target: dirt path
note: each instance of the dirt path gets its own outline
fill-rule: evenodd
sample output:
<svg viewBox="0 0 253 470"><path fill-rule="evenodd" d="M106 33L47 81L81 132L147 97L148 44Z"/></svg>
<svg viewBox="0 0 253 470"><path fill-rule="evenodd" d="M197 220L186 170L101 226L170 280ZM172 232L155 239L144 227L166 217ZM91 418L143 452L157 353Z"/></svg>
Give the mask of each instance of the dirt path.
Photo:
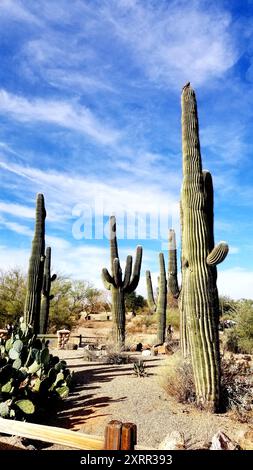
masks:
<svg viewBox="0 0 253 470"><path fill-rule="evenodd" d="M211 437L220 429L231 437L236 439L242 429L246 430L247 426L232 420L226 415L214 415L199 411L192 407L178 404L173 400L169 398L159 384L158 375L164 359L154 357L145 361L148 377L138 378L133 374L133 364L119 365L102 365L98 363L84 362L82 350L76 351L63 351L62 354L67 361L71 369L75 371L76 385L74 391L66 401L63 410L59 412L56 419L51 424L85 432L90 434L103 435L105 426L111 419L116 419L137 424L138 434L138 444L152 448L156 448L166 435L174 430L183 432L189 448L196 448L201 443L210 441Z"/></svg>

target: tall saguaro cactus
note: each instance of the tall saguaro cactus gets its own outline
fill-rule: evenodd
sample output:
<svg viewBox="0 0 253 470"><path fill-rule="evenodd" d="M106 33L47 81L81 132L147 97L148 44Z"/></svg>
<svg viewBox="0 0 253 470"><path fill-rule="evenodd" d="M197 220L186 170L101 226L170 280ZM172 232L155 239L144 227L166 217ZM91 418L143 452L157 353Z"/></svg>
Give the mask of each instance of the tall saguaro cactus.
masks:
<svg viewBox="0 0 253 470"><path fill-rule="evenodd" d="M114 216L110 216L110 246L111 268L111 275L106 268L103 268L102 273L102 279L106 288L111 291L112 303L113 331L113 338L117 349L120 350L124 349L125 343L125 293L130 293L134 291L138 285L140 277L141 264L142 260L142 247L138 246L136 250L136 256L134 266L132 271L132 256L127 256L124 277L122 277L122 272L119 259L116 232L116 220Z"/></svg>
<svg viewBox="0 0 253 470"><path fill-rule="evenodd" d="M158 295L157 304L155 301L153 291L151 275L150 271L146 271L146 279L147 289L148 305L152 313L157 312L157 341L159 344L163 344L165 340L166 320L167 295L167 286L165 265L163 253L159 253L159 261L160 271L159 280Z"/></svg>
<svg viewBox="0 0 253 470"><path fill-rule="evenodd" d="M177 267L177 258L176 237L174 229L170 229L169 232L169 244L168 248L169 252L168 269L168 290L176 300L179 296L180 292L178 284Z"/></svg>
<svg viewBox="0 0 253 470"><path fill-rule="evenodd" d="M218 294L216 284L217 273L216 265L224 260L228 252L228 246L224 241L214 247L213 220L213 191L211 173L202 171L202 166L199 137L199 131L196 100L194 91L188 83L182 90L182 139L183 161L183 180L181 196L182 238L182 289L180 297L181 321L183 325L181 331L184 336L182 344L188 344L192 363L197 400L198 404L212 411L217 411L219 405L220 383L220 362L218 328Z"/></svg>
<svg viewBox="0 0 253 470"><path fill-rule="evenodd" d="M50 302L54 297L54 295L50 295L51 286L51 282L55 281L58 275L54 274L51 277L51 247L47 247L46 252L44 266L43 280L42 287L42 294L40 314L40 323L39 334L46 334L47 332L48 323L50 306Z"/></svg>
<svg viewBox="0 0 253 470"><path fill-rule="evenodd" d="M43 278L44 257L45 247L45 223L46 213L43 194L38 194L36 202L36 213L34 237L32 243L32 249L29 263L27 283L27 288L24 312L24 321L33 327L35 333L39 333L39 319L40 313L41 293Z"/></svg>

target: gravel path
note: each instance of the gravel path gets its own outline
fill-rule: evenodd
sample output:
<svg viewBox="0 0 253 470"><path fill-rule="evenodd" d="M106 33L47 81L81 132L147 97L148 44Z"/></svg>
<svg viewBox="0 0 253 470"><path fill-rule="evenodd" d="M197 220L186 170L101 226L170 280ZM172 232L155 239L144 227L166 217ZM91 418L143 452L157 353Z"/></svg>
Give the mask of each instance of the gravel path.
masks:
<svg viewBox="0 0 253 470"><path fill-rule="evenodd" d="M119 365L102 365L98 363L85 362L82 357L82 350L77 351L64 351L63 355L69 365L76 373L76 386L74 391L66 401L63 409L51 424L85 432L90 434L103 435L106 424L114 418L126 422L133 422L137 425L138 435L138 444L150 448L156 448L170 431L177 430L183 433L186 440L188 448L198 448L199 443L208 442L217 431L221 430L236 440L237 433L248 427L230 419L227 415L214 415L199 411L192 407L179 404L167 396L164 390L160 387L158 378L159 370L162 366L164 359L155 357L145 360L148 377L138 378L133 374L133 364Z"/></svg>

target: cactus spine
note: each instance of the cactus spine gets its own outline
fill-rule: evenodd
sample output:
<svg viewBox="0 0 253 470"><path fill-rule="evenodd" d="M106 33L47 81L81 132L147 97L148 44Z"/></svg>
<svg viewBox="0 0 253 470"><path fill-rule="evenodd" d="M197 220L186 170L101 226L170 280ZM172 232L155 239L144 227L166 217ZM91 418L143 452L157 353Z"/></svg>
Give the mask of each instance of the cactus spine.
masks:
<svg viewBox="0 0 253 470"><path fill-rule="evenodd" d="M215 412L219 406L220 382L220 363L218 329L218 296L216 284L216 265L224 259L228 252L228 245L222 241L218 246L214 247L213 223L213 198L212 179L210 173L202 171L196 98L193 90L188 83L182 90L182 139L183 161L183 180L181 196L182 236L182 291L180 297L182 345L189 347L193 369L197 400L199 405Z"/></svg>
<svg viewBox="0 0 253 470"><path fill-rule="evenodd" d="M112 305L113 329L113 337L117 350L123 350L125 346L125 293L130 293L134 291L138 285L140 277L141 264L142 260L142 247L138 246L136 250L136 257L133 270L132 269L132 256L127 256L124 277L122 279L122 272L119 259L116 232L116 220L114 216L110 216L110 246L111 268L111 275L106 268L103 268L102 273L102 279L106 288L111 291Z"/></svg>
<svg viewBox="0 0 253 470"><path fill-rule="evenodd" d="M42 294L40 314L40 328L39 330L40 334L46 334L48 325L49 314L50 306L50 302L54 297L54 295L50 295L51 286L51 282L52 282L57 278L56 274L51 275L51 247L46 247L46 253L44 265L44 269L42 289Z"/></svg>
<svg viewBox="0 0 253 470"><path fill-rule="evenodd" d="M41 293L43 278L44 255L45 247L45 223L46 213L43 194L38 194L36 202L36 210L35 229L31 254L29 262L26 298L24 312L24 322L32 326L35 334L39 332L39 319L40 313Z"/></svg>
<svg viewBox="0 0 253 470"><path fill-rule="evenodd" d="M151 313L157 312L157 340L158 344L163 344L165 340L166 320L167 295L167 286L165 265L163 253L159 253L159 264L160 268L159 283L157 305L154 299L152 283L150 271L146 271L146 279L147 287L148 303Z"/></svg>

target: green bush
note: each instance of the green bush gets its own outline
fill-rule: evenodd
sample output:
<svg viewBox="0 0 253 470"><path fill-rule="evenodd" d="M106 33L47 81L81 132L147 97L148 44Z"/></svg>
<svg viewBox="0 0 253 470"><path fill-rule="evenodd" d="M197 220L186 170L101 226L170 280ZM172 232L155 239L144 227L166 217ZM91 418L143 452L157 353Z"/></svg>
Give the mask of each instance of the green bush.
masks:
<svg viewBox="0 0 253 470"><path fill-rule="evenodd" d="M253 354L253 302L250 300L241 300L238 304L237 311L235 319L236 323L235 327L227 332L226 333L227 338L226 342L226 346L229 351L237 353L240 352L240 353Z"/></svg>
<svg viewBox="0 0 253 470"><path fill-rule="evenodd" d="M68 395L71 382L72 375L68 369L65 361L60 361L59 358L50 354L46 342L38 339L33 335L31 330L24 323L20 323L14 330L10 338L2 342L0 346L0 416L8 418L24 419L33 414L33 418L47 408L51 401L55 401L55 399L64 398Z"/></svg>

